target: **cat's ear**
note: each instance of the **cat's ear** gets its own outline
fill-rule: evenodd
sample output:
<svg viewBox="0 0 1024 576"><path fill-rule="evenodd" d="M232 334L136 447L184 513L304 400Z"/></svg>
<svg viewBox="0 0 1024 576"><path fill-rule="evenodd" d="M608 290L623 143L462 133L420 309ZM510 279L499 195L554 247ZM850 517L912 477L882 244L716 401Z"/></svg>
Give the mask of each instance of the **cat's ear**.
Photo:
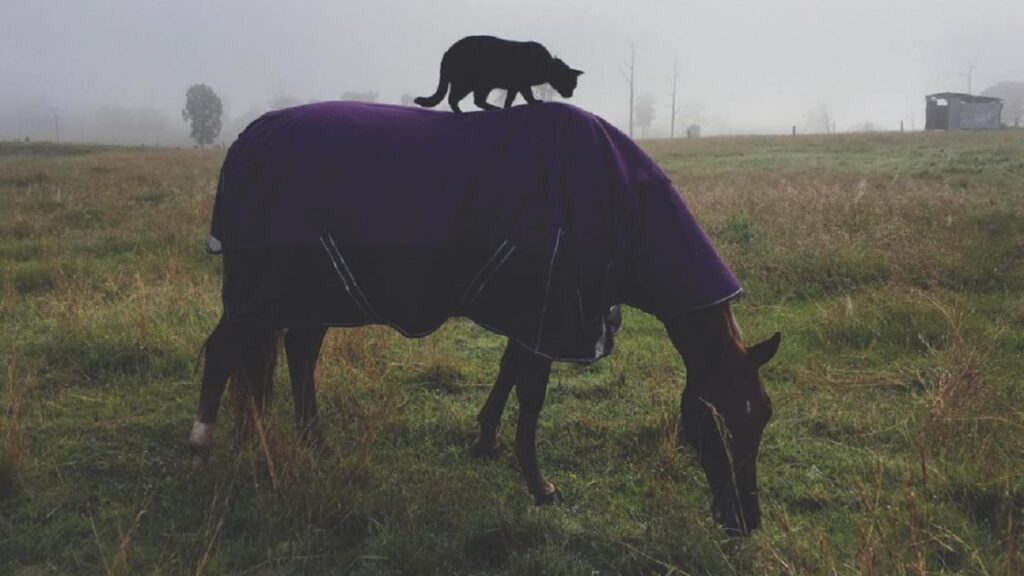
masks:
<svg viewBox="0 0 1024 576"><path fill-rule="evenodd" d="M580 70L572 69L571 68L571 72L577 77L583 74L584 72Z"/></svg>

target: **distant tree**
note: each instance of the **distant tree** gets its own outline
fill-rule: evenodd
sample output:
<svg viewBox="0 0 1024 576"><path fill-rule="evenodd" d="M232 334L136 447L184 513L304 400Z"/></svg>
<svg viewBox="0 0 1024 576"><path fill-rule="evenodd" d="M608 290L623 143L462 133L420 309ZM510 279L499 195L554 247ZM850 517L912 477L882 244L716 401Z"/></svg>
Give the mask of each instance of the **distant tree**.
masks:
<svg viewBox="0 0 1024 576"><path fill-rule="evenodd" d="M370 102L376 102L379 96L377 92L373 90L369 90L364 92L350 91L344 92L341 96L341 100L347 101Z"/></svg>
<svg viewBox="0 0 1024 576"><path fill-rule="evenodd" d="M642 136L646 138L650 127L653 122L656 113L654 104L655 100L650 94L643 94L636 99L635 110L634 109L635 122L640 128L642 132Z"/></svg>
<svg viewBox="0 0 1024 576"><path fill-rule="evenodd" d="M221 131L221 117L223 110L221 99L217 95L210 87L204 84L198 84L190 87L186 94L186 105L182 113L183 120L190 123L191 128L190 137L201 147L211 144Z"/></svg>
<svg viewBox="0 0 1024 576"><path fill-rule="evenodd" d="M1002 123L1008 126L1024 126L1024 82L1003 81L985 90L981 94L984 96L999 98L1003 101L1003 106L1001 119Z"/></svg>

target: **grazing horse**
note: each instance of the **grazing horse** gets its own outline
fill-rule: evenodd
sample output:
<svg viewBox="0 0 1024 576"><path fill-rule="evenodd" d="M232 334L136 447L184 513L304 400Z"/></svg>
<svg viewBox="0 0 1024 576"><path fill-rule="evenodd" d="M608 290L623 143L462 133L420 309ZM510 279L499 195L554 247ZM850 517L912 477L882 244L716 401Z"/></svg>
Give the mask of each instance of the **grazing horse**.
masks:
<svg viewBox="0 0 1024 576"><path fill-rule="evenodd" d="M711 489L713 514L729 534L747 534L760 524L756 461L761 435L773 409L757 372L778 350L780 335L749 348L744 346L728 303L742 290L661 170L629 138L599 118L572 106L557 104L515 108L497 113L452 115L400 107L350 103L320 103L273 112L253 122L230 148L222 169L207 248L224 256L223 317L205 343L205 362L197 417L188 443L201 462L208 455L224 385L233 375L242 399L257 417L265 408L276 355L276 338L282 331L301 438L313 446L324 444L315 399L315 368L327 327L385 324L412 338L432 333L450 317L463 316L508 339L494 386L478 416L480 432L472 452L487 457L496 451L498 423L513 388L520 403L514 450L529 491L538 505L556 501L559 493L541 472L536 455L536 429L553 361L592 362L612 352L623 303L657 315L686 366L687 382L681 397L678 440L695 448Z"/></svg>

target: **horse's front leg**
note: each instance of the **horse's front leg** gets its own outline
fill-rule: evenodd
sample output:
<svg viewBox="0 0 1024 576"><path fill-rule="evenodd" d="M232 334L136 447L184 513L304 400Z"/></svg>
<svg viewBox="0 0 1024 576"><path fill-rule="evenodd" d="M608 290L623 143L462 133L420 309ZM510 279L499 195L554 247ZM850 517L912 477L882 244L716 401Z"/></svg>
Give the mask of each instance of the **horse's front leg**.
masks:
<svg viewBox="0 0 1024 576"><path fill-rule="evenodd" d="M297 425L301 439L308 445L323 449L325 445L317 410L315 372L322 345L327 329L323 326L290 328L284 338L287 359L291 382Z"/></svg>
<svg viewBox="0 0 1024 576"><path fill-rule="evenodd" d="M509 340L501 360L498 374L486 401L480 411L477 418L480 428L479 436L472 448L472 452L476 457L492 458L496 456L498 447L497 432L507 400L515 384L515 344Z"/></svg>
<svg viewBox="0 0 1024 576"><path fill-rule="evenodd" d="M539 416L545 399L552 361L533 354L521 348L517 348L515 387L519 401L519 413L515 443L515 454L529 491L537 505L549 504L559 501L559 494L553 484L546 480L538 464L536 449L536 432Z"/></svg>

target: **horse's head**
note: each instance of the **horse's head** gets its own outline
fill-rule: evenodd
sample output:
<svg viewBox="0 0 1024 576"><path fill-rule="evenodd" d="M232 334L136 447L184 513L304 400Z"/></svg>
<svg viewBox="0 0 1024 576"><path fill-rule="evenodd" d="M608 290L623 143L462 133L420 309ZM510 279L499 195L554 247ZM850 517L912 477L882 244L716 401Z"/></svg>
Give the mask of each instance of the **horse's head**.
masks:
<svg viewBox="0 0 1024 576"><path fill-rule="evenodd" d="M756 461L763 431L772 415L772 404L758 374L758 369L769 361L778 350L781 336L778 332L767 340L749 348L743 346L727 306L722 313L711 311L685 315L666 323L671 339L687 365L687 384L682 396L680 425L677 432L680 445L687 443L695 449L712 493L712 513L730 535L747 535L761 524L756 468Z"/></svg>

